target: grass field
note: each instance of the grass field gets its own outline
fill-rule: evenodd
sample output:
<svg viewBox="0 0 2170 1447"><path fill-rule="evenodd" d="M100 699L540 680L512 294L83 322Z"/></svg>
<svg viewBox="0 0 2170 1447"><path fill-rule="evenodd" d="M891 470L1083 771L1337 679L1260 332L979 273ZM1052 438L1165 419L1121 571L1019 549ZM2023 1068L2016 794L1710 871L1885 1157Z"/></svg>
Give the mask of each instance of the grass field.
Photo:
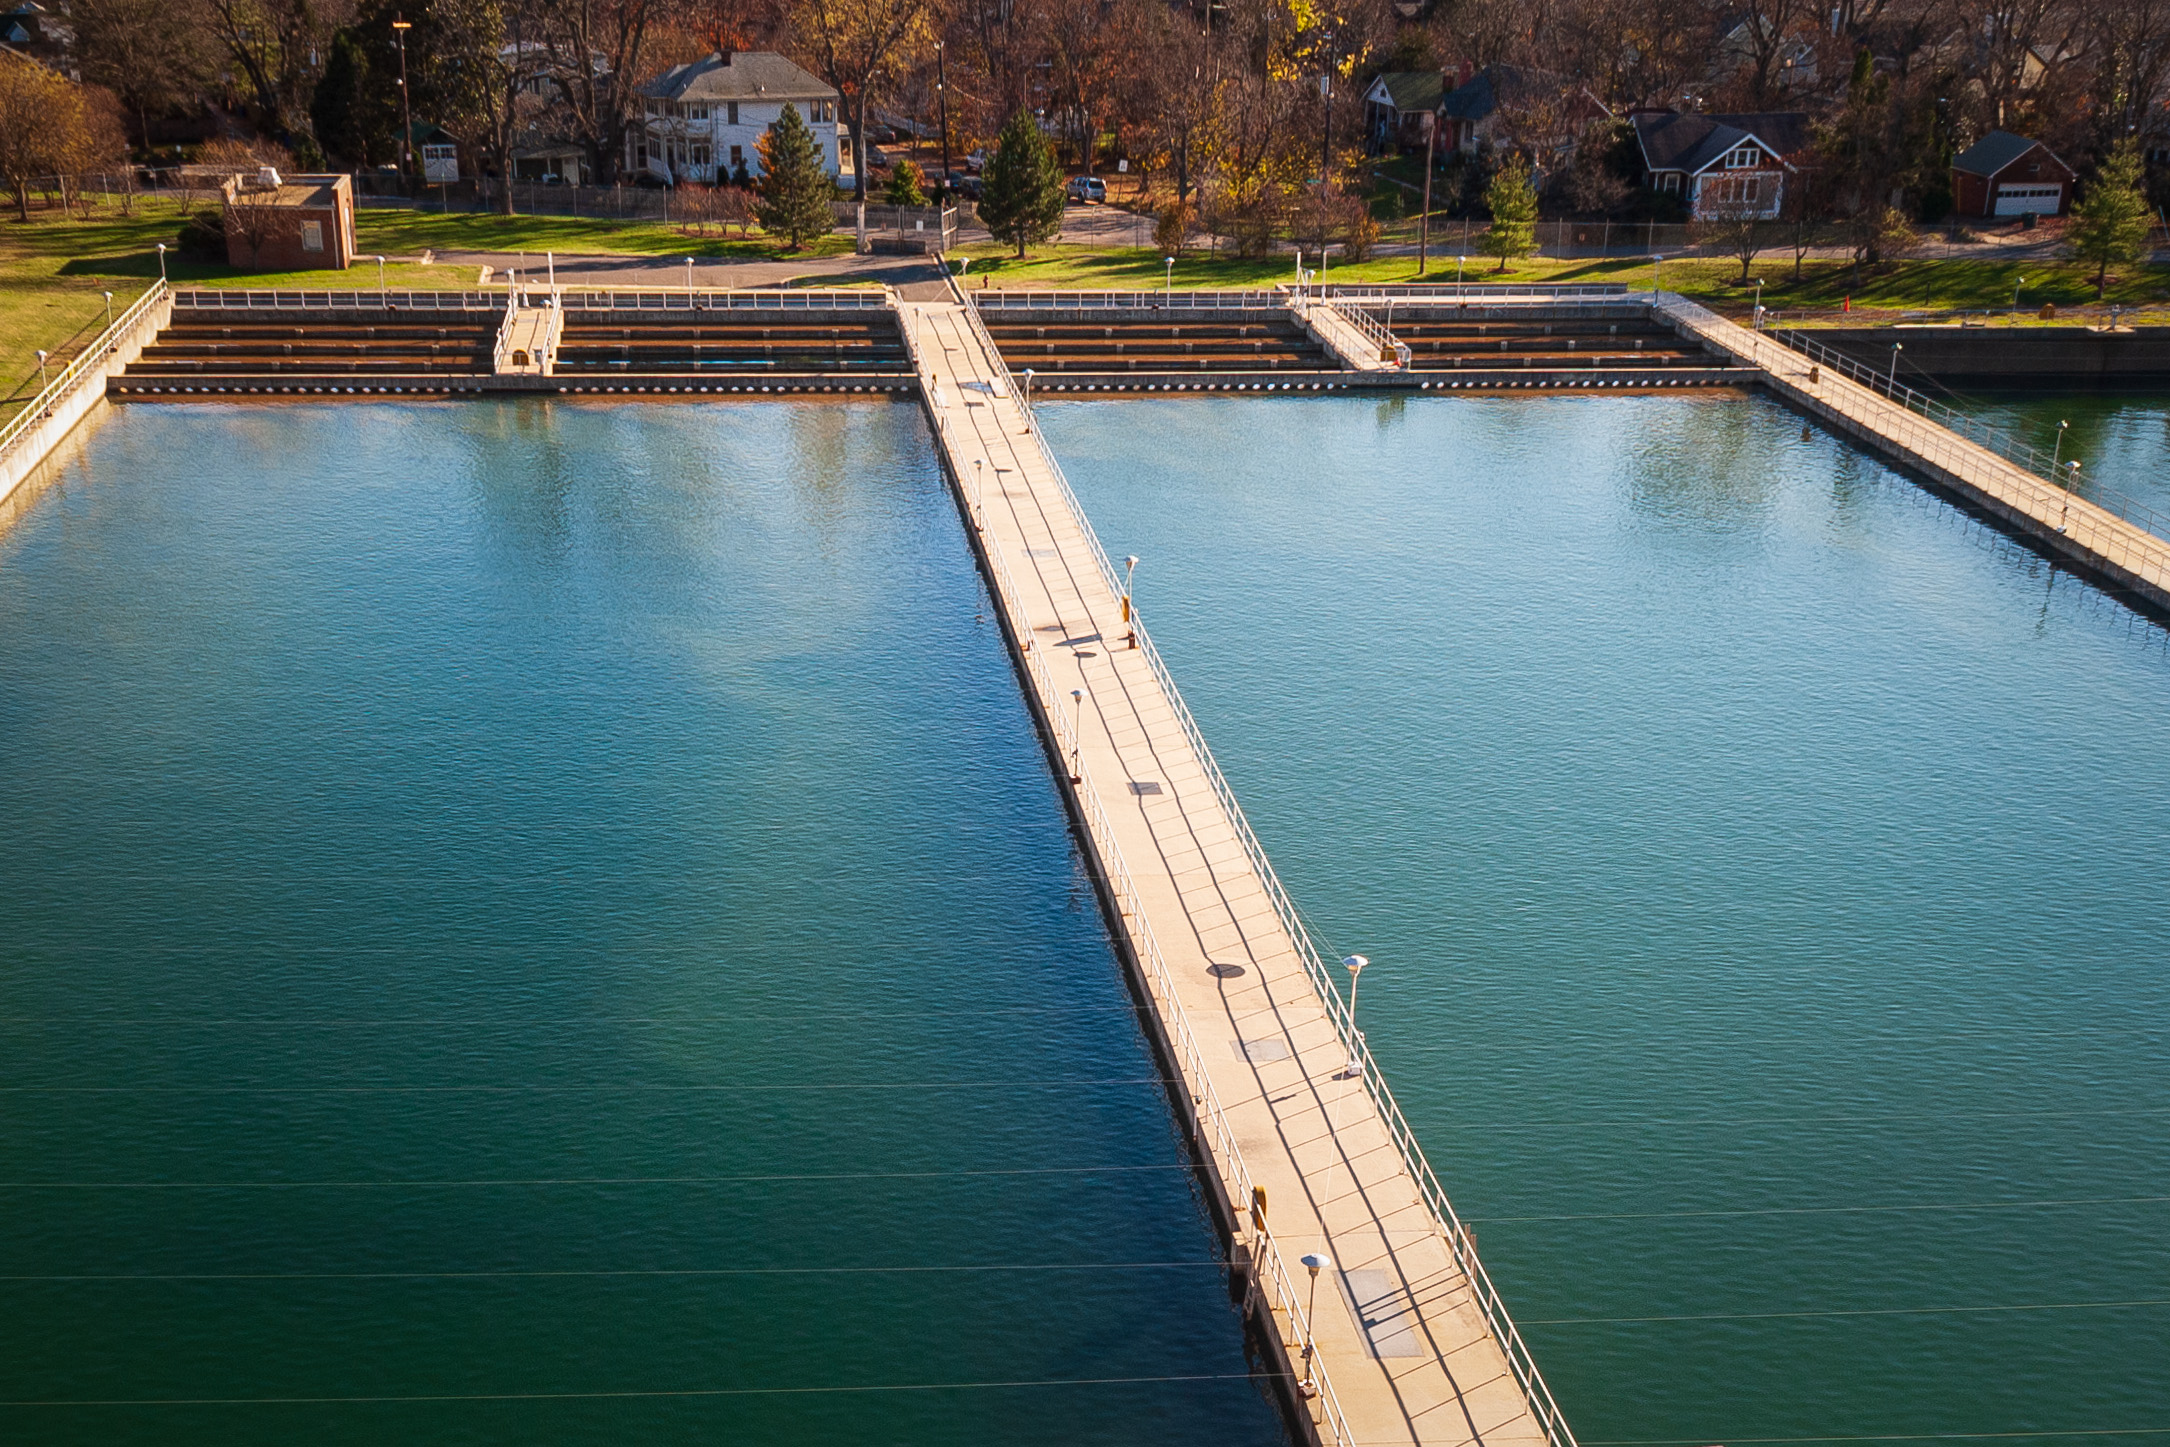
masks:
<svg viewBox="0 0 2170 1447"><path fill-rule="evenodd" d="M1911 260L1864 268L1858 278L1850 262L1811 259L1796 284L1790 253L1762 258L1750 274L1764 278L1763 303L1774 310L1809 312L1825 322L1845 316L1849 300L1854 311L1959 310L2010 312L2016 284L2029 316L2047 302L2062 310L2095 303L2092 274L2080 266L2029 261ZM1153 249L1040 246L1020 263L1011 249L987 244L962 248L971 284L1006 287L1158 289L1167 281L1163 256ZM1653 269L1649 260L1556 260L1532 257L1499 273L1495 260L1472 258L1463 275L1468 282L1619 282L1639 291L1652 285ZM1193 252L1178 258L1172 276L1176 289L1267 287L1293 279L1294 258L1286 255L1258 261ZM1689 258L1665 261L1660 269L1662 286L1730 313L1752 309L1757 291L1738 284L1738 259ZM1421 278L1414 257L1398 255L1324 268L1320 280L1344 283L1454 282L1456 259L1434 260ZM2170 268L2155 265L2114 278L2105 301L2170 314Z"/></svg>
<svg viewBox="0 0 2170 1447"><path fill-rule="evenodd" d="M55 369L73 355L73 348L94 339L105 316L104 292L112 291L116 313L134 300L161 274L157 243L172 242L182 226L184 207L168 199L140 198L126 218L110 206L98 208L90 221L34 209L29 223L0 217L0 398L35 394L37 374L36 349L51 351ZM793 254L757 232L749 238L691 237L662 223L573 218L430 213L402 210L361 210L356 218L358 249L365 255L418 257L424 250L532 252L769 260L849 254L853 243L849 235L831 235ZM165 272L173 282L289 288L374 287L380 273L372 260L345 272L246 272L218 263L188 262L169 252ZM476 283L473 268L393 262L382 269L386 286L404 289L464 289Z"/></svg>
<svg viewBox="0 0 2170 1447"><path fill-rule="evenodd" d="M158 241L171 241L181 227L182 206L169 200L141 198L126 218L107 205L87 221L39 210L28 223L0 218L0 399L35 392L37 348L50 351L57 366L98 332L110 290L118 312L159 276ZM2079 320L2095 320L2092 278L2083 267L2034 261L1912 260L1857 271L1846 261L1810 260L1795 283L1790 253L1772 253L1757 263L1765 306L1806 323L1889 320L1901 312L1986 311L2033 323L2045 302ZM424 252L515 252L772 260L839 255L852 250L849 234L832 234L794 255L764 237L692 237L658 222L370 209L357 213L358 243L363 255L417 258ZM969 284L1001 287L1153 289L1165 284L1164 260L1156 249L1041 245L1022 263L1003 246L983 244L962 248ZM1653 280L1649 261L1525 260L1502 273L1473 257L1464 275L1470 282L1611 281L1644 290ZM373 261L346 272L254 273L167 256L167 275L178 283L280 287L372 287L379 277ZM1755 302L1754 288L1739 286L1737 260L1693 258L1663 262L1662 285L1731 314L1744 314ZM1254 261L1194 252L1178 258L1173 284L1184 289L1269 287L1293 278L1293 256ZM2137 310L2136 323L2170 324L2170 267L2133 268L2114 279L2106 301ZM1331 282L1453 281L1457 270L1451 255L1418 278L1414 256L1394 255L1354 265L1328 265L1322 279ZM396 289L465 289L476 282L473 269L408 262L387 264L382 279ZM2020 286L2021 312L2012 312L2014 285Z"/></svg>

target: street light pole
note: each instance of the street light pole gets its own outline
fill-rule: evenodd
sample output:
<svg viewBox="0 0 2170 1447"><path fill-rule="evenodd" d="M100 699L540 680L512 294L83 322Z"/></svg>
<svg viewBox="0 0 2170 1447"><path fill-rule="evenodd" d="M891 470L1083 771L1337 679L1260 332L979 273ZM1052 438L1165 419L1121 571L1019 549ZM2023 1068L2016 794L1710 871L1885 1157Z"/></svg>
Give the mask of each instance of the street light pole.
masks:
<svg viewBox="0 0 2170 1447"><path fill-rule="evenodd" d="M1437 124L1437 111L1427 112L1425 167L1420 220L1419 252L1417 276L1425 275L1428 253L1429 223L1432 195L1432 173L1434 164Z"/></svg>
<svg viewBox="0 0 2170 1447"><path fill-rule="evenodd" d="M1176 259L1172 255L1164 258L1166 268L1164 290L1164 306L1172 309L1172 269Z"/></svg>
<svg viewBox="0 0 2170 1447"><path fill-rule="evenodd" d="M689 307L692 306L694 294L694 258L689 256L685 260L689 303Z"/></svg>
<svg viewBox="0 0 2170 1447"><path fill-rule="evenodd" d="M2059 464L2062 443L2069 425L2069 420L2059 422L2053 452L2052 472L2054 473Z"/></svg>
<svg viewBox="0 0 2170 1447"><path fill-rule="evenodd" d="M48 386L46 366L49 353L44 350L37 350L36 355L38 363L40 379L40 388L41 394Z"/></svg>
<svg viewBox="0 0 2170 1447"><path fill-rule="evenodd" d="M1071 696L1073 701L1072 762L1070 781L1073 785L1082 784L1082 778L1080 760L1081 738L1081 716L1082 690L1072 689Z"/></svg>
<svg viewBox="0 0 2170 1447"><path fill-rule="evenodd" d="M1891 349L1892 357L1887 382L1887 392L1895 390L1895 375L1900 353L1903 349L1903 344L1893 343Z"/></svg>
<svg viewBox="0 0 2170 1447"><path fill-rule="evenodd" d="M167 281L166 260L167 244L160 241L157 245L158 258L160 267L160 277L162 284Z"/></svg>
<svg viewBox="0 0 2170 1447"><path fill-rule="evenodd" d="M1317 1283L1321 1270L1332 1265L1331 1259L1317 1252L1301 1257L1301 1263L1309 1271L1310 1285L1305 1324L1305 1340L1303 1350L1304 1375L1300 1385L1307 1396L1313 1394L1313 1368L1315 1352L1315 1308Z"/></svg>
<svg viewBox="0 0 2170 1447"><path fill-rule="evenodd" d="M388 293L386 288L385 269L386 258L381 254L374 257L379 272L380 292L380 308L388 304Z"/></svg>
<svg viewBox="0 0 2170 1447"><path fill-rule="evenodd" d="M938 40L935 46L937 57L937 91L943 167L942 186L946 194L950 184L951 163L950 132L946 95L946 75L944 42Z"/></svg>
<svg viewBox="0 0 2170 1447"><path fill-rule="evenodd" d="M101 292L105 302L107 321L107 329L109 332L113 324L113 293L109 291Z"/></svg>
<svg viewBox="0 0 2170 1447"><path fill-rule="evenodd" d="M1349 1058L1346 1071L1346 1078L1358 1078L1362 1073L1361 1045L1363 1036L1356 1028L1356 1004L1361 972L1369 963L1368 958L1360 954L1353 954L1344 958L1342 962L1351 975L1351 991L1349 1007L1349 1016L1351 1039Z"/></svg>
<svg viewBox="0 0 2170 1447"><path fill-rule="evenodd" d="M400 69L399 84L402 104L401 167L403 179L409 176L412 165L412 122L404 43L406 32L412 28L412 23L404 21L403 16L396 12L392 25L398 49Z"/></svg>

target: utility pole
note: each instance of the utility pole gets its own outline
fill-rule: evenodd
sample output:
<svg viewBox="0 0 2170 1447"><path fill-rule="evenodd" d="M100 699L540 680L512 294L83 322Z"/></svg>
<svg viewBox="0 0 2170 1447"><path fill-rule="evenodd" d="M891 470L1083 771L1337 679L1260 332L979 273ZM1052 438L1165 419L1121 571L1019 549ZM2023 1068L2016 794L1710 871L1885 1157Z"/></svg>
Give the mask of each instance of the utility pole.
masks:
<svg viewBox="0 0 2170 1447"><path fill-rule="evenodd" d="M946 94L946 67L945 42L937 40L935 48L937 52L937 88L939 119L941 129L942 169L941 185L945 194L949 188L951 169L950 130Z"/></svg>
<svg viewBox="0 0 2170 1447"><path fill-rule="evenodd" d="M1432 201L1432 179L1438 115L1436 108L1426 115L1426 152L1420 224L1419 261L1417 275L1425 275L1428 251L1429 221Z"/></svg>
<svg viewBox="0 0 2170 1447"><path fill-rule="evenodd" d="M1326 69L1322 79L1322 89L1324 96L1324 123L1322 129L1322 157L1321 188L1331 190L1331 125L1334 71L1334 33L1330 30L1325 34L1326 56Z"/></svg>
<svg viewBox="0 0 2170 1447"><path fill-rule="evenodd" d="M397 12L392 24L397 44L400 67L399 85L401 94L403 127L400 146L402 178L408 177L412 169L412 125L404 41L406 32L413 27L411 22L406 22Z"/></svg>

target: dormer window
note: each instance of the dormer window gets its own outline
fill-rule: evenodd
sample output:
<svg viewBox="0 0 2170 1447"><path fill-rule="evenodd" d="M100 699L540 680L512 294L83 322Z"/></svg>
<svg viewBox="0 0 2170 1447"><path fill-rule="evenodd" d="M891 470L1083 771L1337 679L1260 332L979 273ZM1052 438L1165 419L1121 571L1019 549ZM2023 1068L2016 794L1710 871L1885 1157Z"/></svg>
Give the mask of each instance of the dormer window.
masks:
<svg viewBox="0 0 2170 1447"><path fill-rule="evenodd" d="M1763 155L1759 148L1753 145L1745 145L1737 148L1728 154L1725 163L1726 169L1748 169L1758 166Z"/></svg>

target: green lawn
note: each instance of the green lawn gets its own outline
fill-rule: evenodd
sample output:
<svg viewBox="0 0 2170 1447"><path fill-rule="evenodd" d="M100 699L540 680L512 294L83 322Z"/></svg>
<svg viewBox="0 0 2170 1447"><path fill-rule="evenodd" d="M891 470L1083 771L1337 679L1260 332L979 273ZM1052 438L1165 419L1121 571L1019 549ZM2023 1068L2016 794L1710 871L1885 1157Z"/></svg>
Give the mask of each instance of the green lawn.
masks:
<svg viewBox="0 0 2170 1447"><path fill-rule="evenodd" d="M2010 310L2014 285L2025 278L2021 299L2030 316L2047 301L2063 309L2094 304L2092 276L2085 268L2065 264L1964 260L1909 260L1863 269L1858 284L1850 262L1810 260L1795 284L1790 253L1762 257L1750 274L1764 278L1763 302L1771 309L1808 312L1818 322L1884 320L1899 311ZM1154 249L1039 246L1021 263L1010 249L989 244L964 248L960 254L971 259L966 279L999 288L1160 288L1165 282L1164 258ZM1499 272L1493 259L1473 257L1463 274L1469 283L1612 281L1640 290L1652 285L1650 262L1528 259ZM1178 289L1267 288L1293 279L1293 256L1253 261L1194 252L1178 257L1172 282ZM1738 259L1696 258L1662 263L1662 286L1729 313L1745 313L1755 304L1755 288L1740 286ZM1434 260L1420 279L1414 257L1396 255L1356 264L1327 266L1321 279L1334 283L1455 281L1454 256ZM2105 300L2158 315L2136 319L2170 321L2170 267L2136 268L2114 279Z"/></svg>
<svg viewBox="0 0 2170 1447"><path fill-rule="evenodd" d="M91 220L35 209L28 223L0 214L0 398L36 383L36 349L48 349L56 367L97 335L105 313L104 291L112 291L116 312L137 298L161 273L156 243L173 241L182 223L183 207L174 201L143 197L125 218L111 204L96 207ZM691 237L660 223L364 209L357 214L357 238L362 254L417 257L424 251L512 251L772 260L849 254L854 243L848 233L829 236L791 254L758 232L749 238ZM380 274L372 260L347 271L247 272L219 264L188 262L169 252L165 272L174 283L290 288L371 288ZM383 268L384 284L399 289L469 289L477 284L476 268L392 263Z"/></svg>

